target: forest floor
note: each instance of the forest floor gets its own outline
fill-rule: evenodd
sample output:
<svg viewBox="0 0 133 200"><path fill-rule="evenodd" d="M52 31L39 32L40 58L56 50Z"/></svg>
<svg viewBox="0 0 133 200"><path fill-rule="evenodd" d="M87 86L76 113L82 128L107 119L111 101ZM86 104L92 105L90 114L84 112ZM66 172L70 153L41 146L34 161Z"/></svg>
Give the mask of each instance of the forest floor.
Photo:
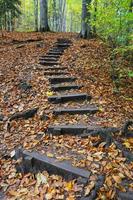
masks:
<svg viewBox="0 0 133 200"><path fill-rule="evenodd" d="M126 192L133 191L133 162L128 162L114 143L106 149L104 141L97 147L92 144L100 140L100 137L94 137L82 138L68 135L64 136L56 136L52 137L44 134L49 125L58 124L73 124L96 125L104 127L122 127L125 122L133 117L132 91L132 77L128 77L127 71L131 71L132 67L129 62L125 60L120 66L121 77L119 94L114 91L114 84L111 78L110 48L99 39L87 40L79 39L76 34L68 33L47 33L43 34L39 33L4 33L4 37L0 37L0 163L1 167L0 172L0 199L21 200L21 199L28 200L32 199L36 200L51 199L63 199L72 200L77 199L77 194L82 188L75 180L67 182L62 177L55 175L50 175L46 172L34 175L30 173L25 175L17 172L15 166L16 161L12 160L11 156L14 149L20 146L28 150L35 150L50 157L55 157L60 160L71 160L73 165L84 168L92 172L90 180L85 189L85 195L88 196L95 185L97 179L97 175L101 174L105 174L105 180L103 185L98 192L98 199L116 199L117 191ZM44 75L43 67L39 64L39 57L45 54L53 45L58 38L69 38L72 42L71 47L66 50L60 60L61 65L67 67L70 74L78 78L77 83L85 86L77 92L89 93L92 97L91 103L98 105L100 111L93 115L68 115L55 117L52 113L53 108L59 105L53 105L48 102L47 97L51 95L50 86L48 80ZM12 114L35 108L39 108L37 113L33 118L25 120L23 119L9 122L9 118ZM133 139L121 137L121 132L119 132L116 137L127 150L133 151ZM79 106L79 103L65 103L63 107L72 106ZM22 83L26 83L30 85L30 89L26 90L22 87ZM40 119L42 115L47 115L48 119L44 121ZM34 40L42 40L40 41L32 41ZM73 93L73 90L68 93Z"/></svg>

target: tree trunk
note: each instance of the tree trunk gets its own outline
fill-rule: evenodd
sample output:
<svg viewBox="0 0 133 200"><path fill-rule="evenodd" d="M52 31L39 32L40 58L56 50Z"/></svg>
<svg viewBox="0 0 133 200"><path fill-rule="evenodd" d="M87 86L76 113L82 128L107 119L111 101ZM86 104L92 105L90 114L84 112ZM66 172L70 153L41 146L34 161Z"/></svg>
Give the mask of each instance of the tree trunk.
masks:
<svg viewBox="0 0 133 200"><path fill-rule="evenodd" d="M35 21L35 31L38 32L38 0L34 0L34 7Z"/></svg>
<svg viewBox="0 0 133 200"><path fill-rule="evenodd" d="M47 0L40 0L40 30L41 32L45 32L51 30L49 29L48 20L48 7Z"/></svg>
<svg viewBox="0 0 133 200"><path fill-rule="evenodd" d="M88 10L88 5L90 5L91 1L92 0L82 0L82 22L81 33L81 37L84 38L90 38L88 39L92 38L92 32L90 22L89 23L90 17L90 12Z"/></svg>

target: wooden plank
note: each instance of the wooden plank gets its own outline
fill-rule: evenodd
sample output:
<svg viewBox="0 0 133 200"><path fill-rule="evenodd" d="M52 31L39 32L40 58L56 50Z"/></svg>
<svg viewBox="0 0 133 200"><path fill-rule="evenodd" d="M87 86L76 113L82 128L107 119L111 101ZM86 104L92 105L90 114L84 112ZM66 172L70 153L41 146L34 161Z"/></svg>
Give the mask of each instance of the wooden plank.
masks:
<svg viewBox="0 0 133 200"><path fill-rule="evenodd" d="M57 85L52 85L51 88L53 91L61 91L75 89L79 89L83 87L81 84L81 86L75 85L65 85L55 84Z"/></svg>
<svg viewBox="0 0 133 200"><path fill-rule="evenodd" d="M23 150L22 155L23 157L24 169L26 165L26 171L24 172L28 173L29 171L31 172L40 171L44 171L44 170L48 171L49 174L55 174L63 176L63 178L68 179L66 180L70 179L82 177L82 178L89 179L91 172L88 171L83 169L72 166L69 162L65 161L58 161L58 160L54 158L50 158L45 155L39 154L41 153L33 152L29 152L25 150ZM29 165L29 169L28 167Z"/></svg>
<svg viewBox="0 0 133 200"><path fill-rule="evenodd" d="M51 77L49 78L49 82L52 84L56 84L66 82L72 82L76 80L78 78L74 77L70 76L71 77L67 76L54 76L56 77Z"/></svg>
<svg viewBox="0 0 133 200"><path fill-rule="evenodd" d="M58 58L46 57L45 58L41 58L38 60L43 62L44 61L58 61Z"/></svg>
<svg viewBox="0 0 133 200"><path fill-rule="evenodd" d="M55 71L47 71L43 73L45 74L43 75L68 75L70 73L63 71L59 71L61 72ZM55 90L54 89L54 91L55 91ZM56 91L57 91L57 90L56 89Z"/></svg>
<svg viewBox="0 0 133 200"><path fill-rule="evenodd" d="M96 126L92 126L78 125L60 125L56 126L52 125L53 126L49 126L47 130L47 133L54 135L63 135L67 134L72 135L82 135L84 133L88 133L93 131L97 129L97 127Z"/></svg>
<svg viewBox="0 0 133 200"><path fill-rule="evenodd" d="M47 55L47 54L44 56L39 57L42 59L49 58L59 58L61 56L59 55Z"/></svg>
<svg viewBox="0 0 133 200"><path fill-rule="evenodd" d="M59 52L50 51L52 52L48 52L47 55L57 55L61 56L63 54Z"/></svg>
<svg viewBox="0 0 133 200"><path fill-rule="evenodd" d="M72 115L77 114L86 114L90 113L91 114L95 114L98 110L98 108L96 107L87 107L85 108L73 108L65 109L61 108L59 109L55 109L53 112L54 115L59 115L68 114Z"/></svg>
<svg viewBox="0 0 133 200"><path fill-rule="evenodd" d="M86 100L90 100L91 98L92 97L84 93L80 93L82 94L73 94L67 95L53 96L48 97L48 101L52 103L64 103L70 101L75 101Z"/></svg>
<svg viewBox="0 0 133 200"><path fill-rule="evenodd" d="M55 61L41 61L38 63L45 66L58 65L59 65L59 63Z"/></svg>
<svg viewBox="0 0 133 200"><path fill-rule="evenodd" d="M45 71L50 70L54 71L53 70L59 71L57 70L66 70L67 68L68 67L56 66L58 67L54 66L50 66L52 67L45 67L43 68Z"/></svg>

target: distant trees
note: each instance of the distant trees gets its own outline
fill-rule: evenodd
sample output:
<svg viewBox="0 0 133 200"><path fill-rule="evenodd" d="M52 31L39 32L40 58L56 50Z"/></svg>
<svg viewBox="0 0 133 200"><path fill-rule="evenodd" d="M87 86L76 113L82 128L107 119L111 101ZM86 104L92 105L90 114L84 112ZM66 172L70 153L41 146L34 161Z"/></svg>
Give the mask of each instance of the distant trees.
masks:
<svg viewBox="0 0 133 200"><path fill-rule="evenodd" d="M0 29L4 29L8 31L12 31L14 28L15 21L14 21L16 17L17 17L21 14L20 9L21 1L19 0L0 0Z"/></svg>

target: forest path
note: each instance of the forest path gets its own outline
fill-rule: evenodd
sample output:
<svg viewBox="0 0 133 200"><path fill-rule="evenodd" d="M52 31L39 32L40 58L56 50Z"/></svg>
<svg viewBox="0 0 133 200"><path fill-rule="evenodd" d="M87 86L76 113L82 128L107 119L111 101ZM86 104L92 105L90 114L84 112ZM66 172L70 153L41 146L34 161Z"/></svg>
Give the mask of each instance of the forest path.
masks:
<svg viewBox="0 0 133 200"><path fill-rule="evenodd" d="M119 193L119 196L130 195L128 191L132 191L132 162L128 163L122 153L123 147L119 147L113 143L110 147L106 148L105 147L108 138L101 139L98 135L92 136L85 138L77 137L72 135L89 133L100 127L121 127L123 122L127 119L131 117L131 111L130 102L123 97L126 93L127 88L123 88L121 95L117 96L113 93L113 86L109 72L109 50L102 42L95 40L88 41L77 39L73 34L47 34L43 36L41 34L35 35L29 34L31 38L40 37L44 40L44 49L35 44L28 44L22 48L8 47L9 51L3 51L1 74L2 83L1 88L2 93L1 102L2 112L5 118L1 125L2 173L3 177L8 176L7 180L2 179L2 188L6 188L9 199L16 195L23 197L28 195L30 200L32 197L31 191L37 187L37 190L34 194L36 199L40 199L40 196L46 196L46 199L68 199L81 199L80 196L84 196L83 189L86 194L86 198L95 199L98 193L99 200L103 196L109 199L116 197L116 188L121 191L126 193ZM88 183L70 181L66 182L60 177L54 176L50 176L44 172L33 180L31 173L26 176L18 176L14 167L15 161L10 161L9 154L15 148L20 146L25 149L37 151L43 155L48 156L48 162L53 162L53 156L59 160L70 160L75 167L84 168L85 171L80 172L81 174L92 173L87 175L89 179ZM45 164L45 159L40 162L39 157L34 154L30 156L24 152L26 158L23 163L23 169L29 170L37 168L38 164L44 168ZM8 120L10 114L18 112L22 112L29 109L38 108L38 112L30 112L34 117L30 119ZM131 150L132 140L120 136L115 137L121 144L124 143ZM64 41L60 40L56 44L57 38L68 38ZM50 52L44 57L39 58L46 51ZM43 182L45 180L50 185L42 184L39 181ZM34 158L34 165L31 165L31 158ZM64 52L63 56L61 56L65 47L69 47ZM130 96L130 83L127 92ZM52 77L56 71L58 77ZM66 164L65 173L69 171ZM6 185L10 186L7 191ZM55 169L51 167L52 172ZM7 77L3 76L7 73ZM52 86L49 84L49 80Z"/></svg>

